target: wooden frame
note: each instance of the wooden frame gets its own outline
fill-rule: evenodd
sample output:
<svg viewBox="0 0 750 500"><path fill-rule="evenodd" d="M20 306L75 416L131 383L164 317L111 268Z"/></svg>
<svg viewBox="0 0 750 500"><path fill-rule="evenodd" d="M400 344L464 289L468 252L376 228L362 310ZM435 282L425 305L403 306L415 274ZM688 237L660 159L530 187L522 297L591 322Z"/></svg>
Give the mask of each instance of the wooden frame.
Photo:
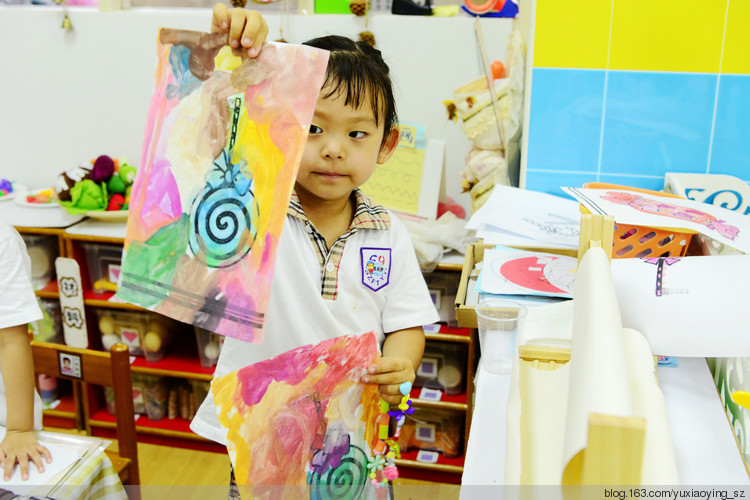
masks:
<svg viewBox="0 0 750 500"><path fill-rule="evenodd" d="M90 384L112 387L114 392L116 412L118 453L107 452L123 484L138 485L140 484L131 372L128 347L121 343L115 344L109 353L86 349L75 348L58 344L35 341L31 342L35 372L65 379L78 380ZM79 377L62 372L61 360L64 356L79 360Z"/></svg>

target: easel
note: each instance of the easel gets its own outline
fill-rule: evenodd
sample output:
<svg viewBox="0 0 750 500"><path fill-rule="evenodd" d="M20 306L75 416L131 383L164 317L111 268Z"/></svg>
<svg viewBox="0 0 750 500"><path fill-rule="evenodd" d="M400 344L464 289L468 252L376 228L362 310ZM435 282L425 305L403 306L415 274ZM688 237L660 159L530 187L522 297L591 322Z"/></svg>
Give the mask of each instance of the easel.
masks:
<svg viewBox="0 0 750 500"><path fill-rule="evenodd" d="M586 447L570 460L561 479L561 484L565 486L588 485L641 485L641 473L644 457L646 426L646 419L637 417L625 417L591 412L588 417L588 435ZM578 257L579 264L588 250L595 247L604 249L611 262L614 222L611 216L583 214L581 220L580 239ZM519 348L519 359L559 365L570 362L570 349L560 347L526 346L522 344Z"/></svg>

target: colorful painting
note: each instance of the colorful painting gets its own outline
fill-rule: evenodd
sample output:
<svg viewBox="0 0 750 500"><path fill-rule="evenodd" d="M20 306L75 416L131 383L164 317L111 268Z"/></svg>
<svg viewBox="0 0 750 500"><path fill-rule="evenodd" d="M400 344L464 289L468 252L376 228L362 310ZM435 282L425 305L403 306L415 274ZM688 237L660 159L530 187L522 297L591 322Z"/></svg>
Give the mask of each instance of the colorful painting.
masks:
<svg viewBox="0 0 750 500"><path fill-rule="evenodd" d="M712 205L692 200L652 194L645 196L640 192L631 189L587 188L564 187L563 190L575 198L591 213L605 215L612 215L617 223L659 228L686 229L700 233L745 253L750 252L750 219L739 213L720 206Z"/></svg>
<svg viewBox="0 0 750 500"><path fill-rule="evenodd" d="M235 54L226 43L226 35L160 29L157 47L158 57L153 95L149 109L140 168L129 198L129 215L118 298L176 319L218 333L257 343L261 342L275 258L292 187L327 66L328 53L314 48L287 44L267 43L257 60Z"/></svg>
<svg viewBox="0 0 750 500"><path fill-rule="evenodd" d="M212 389L220 423L228 429L227 446L238 485L253 485L253 496L260 496L270 489L283 485L308 487L312 498L365 498L369 483L368 460L378 441L378 426L380 411L378 386L358 382L369 365L379 360L378 343L373 333L362 335L340 337L301 347L214 379Z"/></svg>

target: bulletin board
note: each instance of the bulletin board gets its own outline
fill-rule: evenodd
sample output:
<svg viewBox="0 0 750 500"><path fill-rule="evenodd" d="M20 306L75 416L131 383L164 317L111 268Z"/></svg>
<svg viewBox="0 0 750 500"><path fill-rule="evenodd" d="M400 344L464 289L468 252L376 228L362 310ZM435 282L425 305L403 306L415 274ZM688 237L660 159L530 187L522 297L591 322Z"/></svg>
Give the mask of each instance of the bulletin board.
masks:
<svg viewBox="0 0 750 500"><path fill-rule="evenodd" d="M536 0L529 59L531 75L524 128L521 186L562 196L561 186L580 187L584 182L599 181L657 190L663 188L665 172L728 174L750 182L750 122L745 118L750 105L750 41L750 2L743 0L719 0L708 2L697 0L580 0L573 3L554 0Z"/></svg>

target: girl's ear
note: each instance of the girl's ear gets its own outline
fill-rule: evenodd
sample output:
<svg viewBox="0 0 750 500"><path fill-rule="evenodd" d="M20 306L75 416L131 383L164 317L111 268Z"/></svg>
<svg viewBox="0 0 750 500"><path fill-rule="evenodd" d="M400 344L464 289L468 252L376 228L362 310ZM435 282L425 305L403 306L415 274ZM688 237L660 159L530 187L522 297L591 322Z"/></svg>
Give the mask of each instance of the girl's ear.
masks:
<svg viewBox="0 0 750 500"><path fill-rule="evenodd" d="M400 131L398 127L394 125L390 130L386 139L380 149L377 160L377 164L382 164L388 161L395 151L399 143L400 135Z"/></svg>

